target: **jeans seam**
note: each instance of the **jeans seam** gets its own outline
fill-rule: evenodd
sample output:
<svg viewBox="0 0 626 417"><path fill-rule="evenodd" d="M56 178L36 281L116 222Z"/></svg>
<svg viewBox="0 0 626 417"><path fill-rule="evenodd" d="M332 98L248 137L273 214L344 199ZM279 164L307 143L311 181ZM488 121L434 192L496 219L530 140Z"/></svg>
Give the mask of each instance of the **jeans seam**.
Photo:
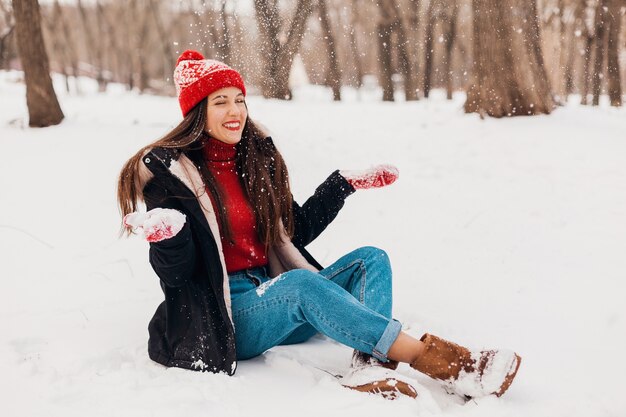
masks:
<svg viewBox="0 0 626 417"><path fill-rule="evenodd" d="M359 299L361 303L361 304L365 305L365 290L367 278L367 271L365 265L365 261L364 263L361 259L360 268L362 271L361 284L361 288L359 294Z"/></svg>
<svg viewBox="0 0 626 417"><path fill-rule="evenodd" d="M329 275L324 277L329 280L330 280L340 273L350 268L356 264L357 263L364 263L364 260L361 258L359 258L354 260L350 263L334 271Z"/></svg>

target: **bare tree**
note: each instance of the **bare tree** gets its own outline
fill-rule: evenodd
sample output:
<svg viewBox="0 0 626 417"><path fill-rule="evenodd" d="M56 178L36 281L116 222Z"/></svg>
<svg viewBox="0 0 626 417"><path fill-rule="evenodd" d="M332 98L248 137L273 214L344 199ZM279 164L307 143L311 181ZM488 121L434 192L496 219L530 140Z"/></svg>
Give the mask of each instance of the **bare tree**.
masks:
<svg viewBox="0 0 626 417"><path fill-rule="evenodd" d="M595 13L595 37L594 48L595 54L594 59L592 84L593 98L592 105L598 105L601 91L603 72L603 64L607 31L606 30L606 25L608 6L608 0L600 0L597 5Z"/></svg>
<svg viewBox="0 0 626 417"><path fill-rule="evenodd" d="M563 5L564 10L561 23L562 27L561 31L562 47L560 61L563 74L560 86L561 90L561 95L566 99L575 89L574 75L575 67L575 59L579 52L577 47L578 43L578 37L584 33L585 25L584 20L585 0L560 0L565 2Z"/></svg>
<svg viewBox="0 0 626 417"><path fill-rule="evenodd" d="M111 77L104 77L108 79L112 78L118 81L123 80L122 62L123 58L120 55L121 48L120 47L116 36L117 32L116 27L112 21L110 10L110 7L106 9L101 0L97 0L96 3L97 15L103 59L107 62L106 68L115 75Z"/></svg>
<svg viewBox="0 0 626 417"><path fill-rule="evenodd" d="M219 34L215 31L212 33L218 34L219 38L215 39L215 43L218 47L220 54L220 58L226 63L230 65L232 64L232 47L233 42L228 15L226 10L227 4L227 0L221 0L221 3L218 16L219 16L219 25L215 25L222 28Z"/></svg>
<svg viewBox="0 0 626 417"><path fill-rule="evenodd" d="M341 100L341 94L340 90L341 84L341 74L339 68L335 43L335 38L332 29L327 6L325 0L319 0L318 5L321 24L326 46L329 60L329 69L326 78L326 84L332 88L333 94L333 99L337 101Z"/></svg>
<svg viewBox="0 0 626 417"><path fill-rule="evenodd" d="M101 38L97 37L95 31L100 31L100 21L97 26L91 23L87 10L84 6L81 0L77 0L76 4L80 15L86 46L88 61L94 69L95 77L98 83L100 92L106 90L106 82L103 75L102 50L101 45L103 41Z"/></svg>
<svg viewBox="0 0 626 417"><path fill-rule="evenodd" d="M59 124L64 117L55 93L49 71L48 58L42 35L40 10L38 0L12 0L15 16L17 41L20 58L24 72L26 87L26 95L29 114L29 127L44 127Z"/></svg>
<svg viewBox="0 0 626 417"><path fill-rule="evenodd" d="M444 54L443 68L447 95L447 99L452 99L453 88L452 75L452 55L454 43L456 39L456 23L459 5L457 0L449 0L445 23L443 27L443 40L445 49Z"/></svg>
<svg viewBox="0 0 626 417"><path fill-rule="evenodd" d="M397 38L396 47L398 54L398 63L404 80L405 98L407 101L418 100L414 69L408 50L408 38L399 9L398 4L395 0L379 0L380 19L378 25L379 47L381 82L383 89L383 101L393 101L393 83L391 78L393 70L392 67L392 36L395 32Z"/></svg>
<svg viewBox="0 0 626 417"><path fill-rule="evenodd" d="M50 31L53 35L53 49L58 56L61 63L61 72L64 74L66 82L66 88L69 93L69 87L68 74L67 69L71 67L71 73L74 79L75 90L77 94L81 93L80 85L78 81L79 71L79 59L76 44L72 33L71 26L66 17L63 8L57 0L53 4L52 16L45 20ZM61 35L63 38L61 41Z"/></svg>
<svg viewBox="0 0 626 417"><path fill-rule="evenodd" d="M442 2L439 0L430 0L428 4L427 17L427 23L425 31L424 62L423 91L424 97L428 99L431 87L433 67L434 43L436 18L438 13L438 9L443 6Z"/></svg>
<svg viewBox="0 0 626 417"><path fill-rule="evenodd" d="M392 39L393 21L389 19L385 19L385 15L381 12L381 19L378 25L378 45L379 55L380 73L379 77L381 86L383 90L382 101L394 101L394 87L392 77L393 73L392 64ZM383 3L379 3L380 7L383 8Z"/></svg>
<svg viewBox="0 0 626 417"><path fill-rule="evenodd" d="M363 66L361 62L361 54L359 50L359 45L358 45L356 32L359 24L359 16L357 0L353 0L351 4L349 28L349 36L350 50L354 64L354 68L356 81L355 83L357 88L361 87L363 83Z"/></svg>
<svg viewBox="0 0 626 417"><path fill-rule="evenodd" d="M313 9L312 0L298 0L292 20L286 36L281 36L281 22L278 5L278 0L255 0L254 3L257 20L261 36L260 50L263 61L262 91L265 98L291 99L291 93L288 83L290 73L294 57L300 47L306 26L306 22ZM285 39L281 43L281 38Z"/></svg>
<svg viewBox="0 0 626 417"><path fill-rule="evenodd" d="M408 17L407 35L409 39L409 48L411 61L413 62L412 70L415 83L417 87L416 90L419 90L420 84L424 84L419 82L420 78L419 67L419 62L423 48L420 37L420 14L421 0L411 0L409 4L407 13Z"/></svg>
<svg viewBox="0 0 626 417"><path fill-rule="evenodd" d="M160 5L162 3L158 0L149 0L148 7L153 19L154 26L161 42L163 58L163 77L167 78L171 72L175 65L176 60L175 55L172 49L170 36L171 30L166 29L161 17L160 10ZM142 30L142 37L146 35L148 28L146 25Z"/></svg>
<svg viewBox="0 0 626 417"><path fill-rule="evenodd" d="M96 46L97 50L96 55L98 56L97 69L98 67L97 78L100 93L106 91L109 80L108 74L105 74L105 62L106 40L112 36L106 29L106 21L103 9L99 0L96 0L95 7L97 37Z"/></svg>
<svg viewBox="0 0 626 417"><path fill-rule="evenodd" d="M584 12L585 15L583 19L584 23L583 28L583 39L584 43L583 56L583 82L581 96L581 104L586 105L588 102L592 72L591 67L592 61L593 45L595 34L595 29L590 16L591 12L591 8L584 5Z"/></svg>
<svg viewBox="0 0 626 417"><path fill-rule="evenodd" d="M544 66L541 50L539 26L535 0L473 0L474 22L474 63L472 83L468 91L465 106L465 111L496 117L550 113L555 107Z"/></svg>
<svg viewBox="0 0 626 417"><path fill-rule="evenodd" d="M607 86L610 102L612 106L622 106L622 92L620 75L619 54L619 39L621 28L621 5L626 3L621 0L609 0L607 14L608 29L607 40Z"/></svg>
<svg viewBox="0 0 626 417"><path fill-rule="evenodd" d="M622 94L619 59L619 39L621 28L621 8L624 3L623 0L598 0L593 8L593 26L589 29L586 55L585 78L585 87L583 91L582 103L587 105L588 86L591 82L592 100L592 105L599 105L600 97L605 78L611 106L622 106ZM593 65L590 80L588 72L591 65ZM591 52L593 52L593 62L591 62Z"/></svg>
<svg viewBox="0 0 626 417"><path fill-rule="evenodd" d="M451 100L453 91L452 74L452 54L454 43L456 36L456 23L459 5L457 0L430 0L428 10L424 57L425 67L423 88L425 97L428 97L432 87L434 60L434 39L436 35L437 25L441 33L440 37L444 48L442 62L442 66L447 94L447 98Z"/></svg>
<svg viewBox="0 0 626 417"><path fill-rule="evenodd" d="M0 69L4 69L8 68L8 63L11 52L10 51L14 32L15 24L12 11L5 4L3 0L0 3L0 10L2 13L4 20L4 24L0 32Z"/></svg>

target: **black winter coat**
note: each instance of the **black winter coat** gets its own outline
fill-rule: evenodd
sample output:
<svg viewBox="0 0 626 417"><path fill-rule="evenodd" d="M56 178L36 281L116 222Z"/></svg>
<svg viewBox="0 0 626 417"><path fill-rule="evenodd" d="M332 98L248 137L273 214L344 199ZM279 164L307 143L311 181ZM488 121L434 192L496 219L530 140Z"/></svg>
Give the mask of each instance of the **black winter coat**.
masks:
<svg viewBox="0 0 626 417"><path fill-rule="evenodd" d="M143 164L140 168L144 198L148 211L157 207L175 209L186 215L186 224L174 238L150 244L150 262L159 278L165 299L158 307L149 325L149 355L151 359L163 365L204 371L234 373L236 368L236 358L234 330L230 310L230 294L218 228L210 201L201 182L198 171L188 157L177 151L159 148L154 148L143 157ZM302 207L294 202L293 209L295 231L293 239L286 245L268 253L271 268L279 272L298 267L322 268L304 248L320 234L336 216L343 206L345 198L354 192L353 188L336 170L318 188Z"/></svg>

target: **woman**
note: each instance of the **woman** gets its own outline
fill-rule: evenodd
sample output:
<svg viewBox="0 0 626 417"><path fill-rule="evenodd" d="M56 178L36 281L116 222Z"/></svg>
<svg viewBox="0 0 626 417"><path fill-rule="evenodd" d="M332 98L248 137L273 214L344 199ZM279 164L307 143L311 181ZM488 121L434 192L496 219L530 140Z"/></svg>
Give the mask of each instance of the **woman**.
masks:
<svg viewBox="0 0 626 417"><path fill-rule="evenodd" d="M239 73L219 61L206 60L196 51L186 51L179 58L174 76L184 120L162 139L142 149L126 163L119 177L118 197L127 232L141 230L150 244L150 262L159 277L165 298L149 323L149 356L165 366L234 374L237 360L252 358L274 346L304 342L318 332L355 349L351 371L343 380L345 386L394 398L400 395L417 396L412 384L394 370L403 361L415 369L441 381L458 394L473 397L494 394L500 396L510 386L521 360L513 351L472 351L427 333L418 340L401 331L401 324L391 316L391 271L387 255L377 248L365 247L349 253L325 269L304 249L324 230L342 208L345 198L359 189L384 186L396 180L397 170L383 166L359 173L334 171L301 207L292 199L285 162L272 142L248 116L245 85ZM136 213L140 200L146 203L147 214Z"/></svg>

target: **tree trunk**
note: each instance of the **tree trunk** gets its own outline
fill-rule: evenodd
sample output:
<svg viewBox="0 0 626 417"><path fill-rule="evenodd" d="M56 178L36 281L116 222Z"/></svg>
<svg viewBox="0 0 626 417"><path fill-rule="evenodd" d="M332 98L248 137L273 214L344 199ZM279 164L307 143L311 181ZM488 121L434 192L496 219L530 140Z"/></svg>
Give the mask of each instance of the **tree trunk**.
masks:
<svg viewBox="0 0 626 417"><path fill-rule="evenodd" d="M132 0L127 11L128 15L134 24L128 27L129 32L127 50L129 62L128 86L130 91L137 86L140 93L144 93L149 87L149 78L147 63L150 55L146 49L144 42L149 28L148 15L143 7L139 4L138 0ZM147 6L151 8L158 7L151 0ZM152 13L159 13L154 9Z"/></svg>
<svg viewBox="0 0 626 417"><path fill-rule="evenodd" d="M593 36L588 33L584 40L585 44L584 50L583 69L583 87L581 97L581 105L587 105L588 103L590 91L591 75L590 67L591 67L593 48Z"/></svg>
<svg viewBox="0 0 626 417"><path fill-rule="evenodd" d="M396 45L398 65L404 81L405 99L409 101L418 99L414 72L412 63L407 46L409 42L401 15L399 11L398 4L395 0L382 0L379 2L380 18L378 26L379 38L379 45L381 65L381 74L383 89L383 101L393 101L393 84L391 78L393 71L391 66L392 60L391 56L392 50L392 36L395 32L396 38Z"/></svg>
<svg viewBox="0 0 626 417"><path fill-rule="evenodd" d="M102 24L102 32L107 34L106 39L107 37L106 47L103 43L103 59L107 57L107 69L115 75L108 77L109 80L122 81L124 72L120 53L123 50L118 46L117 35L117 27L111 22L110 14L100 1L96 1L96 5L99 18Z"/></svg>
<svg viewBox="0 0 626 417"><path fill-rule="evenodd" d="M573 11L573 21L570 26L570 28L566 35L569 39L568 47L567 60L565 66L564 88L566 100L575 91L574 74L575 56L577 55L579 42L577 37L584 33L584 29L585 25L584 20L585 0L574 0Z"/></svg>
<svg viewBox="0 0 626 417"><path fill-rule="evenodd" d="M392 69L391 44L391 39L392 25L385 22L378 23L378 41L380 72L380 83L383 90L382 101L394 101L394 87L392 77L393 70Z"/></svg>
<svg viewBox="0 0 626 417"><path fill-rule="evenodd" d="M430 0L429 2L426 19L427 19L427 23L425 35L424 58L423 93L425 98L428 98L431 88L432 79L433 61L434 47L433 42L435 26L435 7L438 0Z"/></svg>
<svg viewBox="0 0 626 417"><path fill-rule="evenodd" d="M15 23L13 18L13 14L9 7L5 6L1 0L0 2L0 10L2 12L6 27L0 35L0 69L9 69L9 62L12 50L12 42L14 38L14 33Z"/></svg>
<svg viewBox="0 0 626 417"><path fill-rule="evenodd" d="M228 16L226 12L227 0L222 0L220 12L220 22L222 27L220 47L221 55L225 63L232 66L232 39L231 32L229 27Z"/></svg>
<svg viewBox="0 0 626 417"><path fill-rule="evenodd" d="M487 115L495 117L542 114L548 114L553 110L554 104L544 67L541 49L535 0L473 0L474 20L474 64L472 82L467 94L465 112L477 112L482 116Z"/></svg>
<svg viewBox="0 0 626 417"><path fill-rule="evenodd" d="M361 89L363 82L363 71L359 49L356 34L357 27L359 20L358 10L356 1L353 1L351 6L349 40L350 44L350 48L354 63L354 70L356 74L356 80L355 82L357 89Z"/></svg>
<svg viewBox="0 0 626 417"><path fill-rule="evenodd" d="M567 102L566 81L568 71L571 78L571 72L568 68L568 54L570 50L567 45L574 40L568 36L572 23L568 21L569 5L566 5L565 0L558 0L558 7L559 41L557 44L559 48L558 65L557 71L558 73L558 77L555 88L556 97L558 102L562 104Z"/></svg>
<svg viewBox="0 0 626 417"><path fill-rule="evenodd" d="M419 32L420 18L419 17L421 0L414 0L409 2L408 15L408 32L410 51L410 57L413 63L413 75L415 83L416 95L419 99L420 78L419 63L421 48Z"/></svg>
<svg viewBox="0 0 626 417"><path fill-rule="evenodd" d="M96 54L98 57L98 77L97 79L100 92L105 92L107 88L109 77L105 75L105 40L107 36L107 32L105 28L105 19L100 2L96 0L96 5L95 9L97 26L97 50ZM108 37L114 36L109 32Z"/></svg>
<svg viewBox="0 0 626 417"><path fill-rule="evenodd" d="M15 25L12 25L0 35L0 69L8 69L8 64L10 52L10 47L13 37Z"/></svg>
<svg viewBox="0 0 626 417"><path fill-rule="evenodd" d="M12 0L16 23L16 30L18 49L24 72L26 87L26 96L29 115L29 127L44 127L59 124L64 117L55 93L49 71L49 62L42 35L40 10L38 0Z"/></svg>
<svg viewBox="0 0 626 417"><path fill-rule="evenodd" d="M593 24L587 18L583 18L583 30L582 32L584 44L583 51L583 69L582 80L581 105L587 105L589 100L591 77L591 67L593 51L593 42L594 38L593 29ZM583 15L588 7L585 0L580 0L580 2L585 1Z"/></svg>
<svg viewBox="0 0 626 417"><path fill-rule="evenodd" d="M621 5L621 0L609 0L608 13L608 18L607 65L607 87L611 106L622 106L622 92L620 75L619 54L619 38L621 27L621 15L620 11Z"/></svg>
<svg viewBox="0 0 626 417"><path fill-rule="evenodd" d="M214 56L213 47L216 43L215 26L212 20L213 15L208 16L207 6L205 2L202 2L197 6L194 0L188 0L187 5L191 19L193 20L198 32L197 35L197 41L202 47L198 48L205 57Z"/></svg>
<svg viewBox="0 0 626 417"><path fill-rule="evenodd" d="M395 26L395 31L397 35L397 40L399 64L404 80L405 100L408 101L414 101L418 99L416 83L416 79L408 48L409 41L401 18L399 14L397 14L397 18Z"/></svg>
<svg viewBox="0 0 626 417"><path fill-rule="evenodd" d="M176 60L175 56L171 47L170 31L166 30L161 19L160 12L160 1L154 0L149 0L150 2L149 6L153 19L163 50L164 63L163 66L163 78L165 79L169 78L175 66ZM147 34L147 28L146 26L145 31ZM142 33L145 30L142 27Z"/></svg>
<svg viewBox="0 0 626 417"><path fill-rule="evenodd" d="M604 73L603 68L605 43L605 39L607 34L606 27L608 0L600 0L595 11L595 40L594 45L595 53L592 88L593 90L593 96L592 105L596 106L599 105L599 100L601 92L603 73Z"/></svg>
<svg viewBox="0 0 626 417"><path fill-rule="evenodd" d="M447 99L451 101L454 88L452 78L452 54L454 45L456 38L456 23L458 11L458 4L457 0L451 0L452 5L448 4L446 16L446 23L444 26L444 45L445 49L444 66L444 71Z"/></svg>
<svg viewBox="0 0 626 417"><path fill-rule="evenodd" d="M291 99L292 95L289 86L289 77L294 58L301 44L306 27L306 23L313 9L312 0L298 0L295 13L284 42L280 43L280 21L277 0L254 0L255 12L261 36L261 45L260 50L263 61L262 94L266 98Z"/></svg>
<svg viewBox="0 0 626 417"><path fill-rule="evenodd" d="M66 44L61 37L57 28L56 24L62 21L62 17L60 16L61 10L57 2L52 9L51 15L44 12L41 16L44 27L45 27L50 35L49 37L52 50L52 58L51 62L57 66L59 72L63 75L65 83L65 89L67 93L71 92L69 80L69 75L67 70L70 66ZM75 76L75 82L77 81Z"/></svg>
<svg viewBox="0 0 626 417"><path fill-rule="evenodd" d="M341 85L341 75L337 58L334 35L332 29L327 7L325 0L319 0L319 9L320 21L329 59L329 69L326 78L326 85L328 85L332 88L334 101L341 101L341 93L340 89Z"/></svg>
<svg viewBox="0 0 626 417"><path fill-rule="evenodd" d="M81 0L77 0L77 7L80 14L84 35L85 33L87 55L89 62L95 69L95 74L90 74L95 76L98 83L100 92L106 90L106 84L104 80L102 64L102 55L101 53L102 49L99 44L103 41L100 37L97 42L95 33L94 35L94 26L90 23L87 11L83 5ZM98 29L98 24L95 28Z"/></svg>
<svg viewBox="0 0 626 417"><path fill-rule="evenodd" d="M128 91L132 91L135 86L135 70L137 58L137 54L135 52L136 46L138 42L136 38L134 29L137 24L136 19L138 15L137 8L137 0L130 0L128 6L119 8L115 22L124 21L125 24L121 25L116 25L122 27L124 31L122 39L126 40L122 44L123 55L124 55L121 61L124 68L124 80Z"/></svg>
<svg viewBox="0 0 626 417"><path fill-rule="evenodd" d="M74 83L77 94L81 94L80 84L78 78L80 74L79 71L79 62L76 44L72 35L71 28L58 1L59 0L55 0L53 8L54 8L55 17L54 20L60 24L63 35L65 39L65 46L62 51L70 65L72 69L72 74L74 78ZM67 75L64 68L64 74Z"/></svg>

